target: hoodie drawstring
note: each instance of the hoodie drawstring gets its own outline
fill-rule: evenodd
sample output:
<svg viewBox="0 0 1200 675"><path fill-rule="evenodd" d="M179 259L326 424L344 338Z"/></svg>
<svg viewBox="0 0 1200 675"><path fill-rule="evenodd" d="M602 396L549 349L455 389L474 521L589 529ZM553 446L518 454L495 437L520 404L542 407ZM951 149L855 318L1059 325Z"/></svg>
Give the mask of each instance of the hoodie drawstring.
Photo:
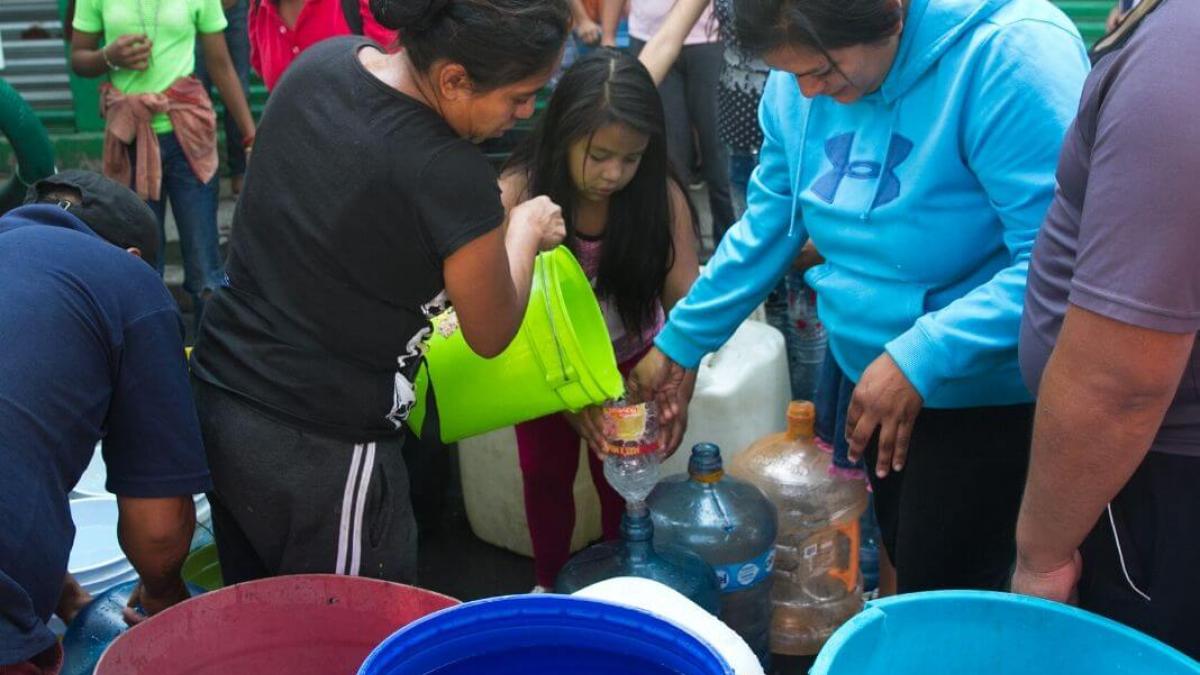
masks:
<svg viewBox="0 0 1200 675"><path fill-rule="evenodd" d="M799 209L799 201L803 168L804 153L807 142L808 132L812 115L812 107L817 103L814 98L806 108L804 115L804 122L798 152L797 168L793 182L791 210L788 233L788 238L796 237L796 220Z"/></svg>
<svg viewBox="0 0 1200 675"><path fill-rule="evenodd" d="M889 123L888 132L886 136L887 146L884 151L883 159L871 199L868 203L867 208L859 216L860 221L869 221L880 196L890 158L895 130L898 125L899 105L894 105L889 116Z"/></svg>

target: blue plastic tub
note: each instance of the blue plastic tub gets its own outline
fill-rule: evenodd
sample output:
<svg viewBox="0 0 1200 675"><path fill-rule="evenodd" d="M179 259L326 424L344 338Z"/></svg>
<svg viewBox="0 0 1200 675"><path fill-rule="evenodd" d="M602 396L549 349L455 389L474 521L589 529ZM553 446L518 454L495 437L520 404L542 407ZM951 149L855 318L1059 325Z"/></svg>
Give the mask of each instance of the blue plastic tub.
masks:
<svg viewBox="0 0 1200 675"><path fill-rule="evenodd" d="M1071 606L1013 594L977 591L939 591L902 595L869 603L864 611L843 625L826 643L810 673L814 675L925 675L935 673L1088 675L1119 673L1126 675L1171 675L1200 673L1198 662L1158 641L1121 624Z"/></svg>
<svg viewBox="0 0 1200 675"><path fill-rule="evenodd" d="M725 675L733 672L708 644L681 628L643 611L587 599L558 595L523 595L480 600L447 609L419 620L393 634L372 652L359 671L359 675L510 675L595 675L615 673L637 673L641 675Z"/></svg>

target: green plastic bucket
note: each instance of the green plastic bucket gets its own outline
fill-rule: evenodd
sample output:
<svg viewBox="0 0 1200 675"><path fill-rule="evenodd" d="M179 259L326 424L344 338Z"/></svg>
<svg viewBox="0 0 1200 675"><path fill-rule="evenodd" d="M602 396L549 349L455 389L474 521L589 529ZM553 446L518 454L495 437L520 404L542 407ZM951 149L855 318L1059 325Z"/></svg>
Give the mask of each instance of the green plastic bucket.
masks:
<svg viewBox="0 0 1200 675"><path fill-rule="evenodd" d="M442 441L447 443L565 410L574 411L623 396L624 388L605 321L587 277L567 248L561 246L536 257L529 303L520 329L507 349L493 359L486 359L474 353L466 343L452 310L433 319L434 329L426 356L415 381L416 404L408 419L412 429L419 435L433 431L424 429L432 392L437 410L436 427Z"/></svg>
<svg viewBox="0 0 1200 675"><path fill-rule="evenodd" d="M206 591L218 590L224 586L221 569L215 544L210 543L190 553L182 567L181 574L185 581L201 588Z"/></svg>

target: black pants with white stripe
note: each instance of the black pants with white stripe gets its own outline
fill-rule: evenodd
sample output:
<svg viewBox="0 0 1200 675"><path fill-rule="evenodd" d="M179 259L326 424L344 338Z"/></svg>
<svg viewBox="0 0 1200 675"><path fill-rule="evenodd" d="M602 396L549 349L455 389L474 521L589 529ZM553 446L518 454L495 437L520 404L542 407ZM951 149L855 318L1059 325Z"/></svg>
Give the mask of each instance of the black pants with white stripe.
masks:
<svg viewBox="0 0 1200 675"><path fill-rule="evenodd" d="M227 585L275 575L307 573L336 573L415 583L417 564L417 531L410 501L408 476L402 450L404 435L384 441L354 443L291 427L265 415L234 396L211 385L192 380L214 488L211 494L214 530L224 581Z"/></svg>
<svg viewBox="0 0 1200 675"><path fill-rule="evenodd" d="M1200 660L1200 619L1195 615L1200 604L1200 583L1196 580L1200 569L1200 457L1151 452L1101 517L1081 547L1082 577L1078 586L1080 607L1109 617L1155 637Z"/></svg>

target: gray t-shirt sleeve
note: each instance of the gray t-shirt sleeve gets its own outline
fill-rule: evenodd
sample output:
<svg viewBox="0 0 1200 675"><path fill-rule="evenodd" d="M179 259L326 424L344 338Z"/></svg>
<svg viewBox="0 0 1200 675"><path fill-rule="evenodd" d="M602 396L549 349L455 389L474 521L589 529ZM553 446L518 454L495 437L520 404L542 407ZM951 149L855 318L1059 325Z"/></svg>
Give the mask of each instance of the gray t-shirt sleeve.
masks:
<svg viewBox="0 0 1200 675"><path fill-rule="evenodd" d="M1086 193L1081 220L1076 262L1069 299L1072 304L1122 322L1165 332L1184 333L1200 331L1200 123L1200 87L1190 85L1186 75L1200 60L1200 48L1190 45L1183 50L1195 55L1191 66L1183 65L1178 45L1166 51L1152 47L1130 54L1131 58L1150 62L1129 64L1099 106Z"/></svg>

